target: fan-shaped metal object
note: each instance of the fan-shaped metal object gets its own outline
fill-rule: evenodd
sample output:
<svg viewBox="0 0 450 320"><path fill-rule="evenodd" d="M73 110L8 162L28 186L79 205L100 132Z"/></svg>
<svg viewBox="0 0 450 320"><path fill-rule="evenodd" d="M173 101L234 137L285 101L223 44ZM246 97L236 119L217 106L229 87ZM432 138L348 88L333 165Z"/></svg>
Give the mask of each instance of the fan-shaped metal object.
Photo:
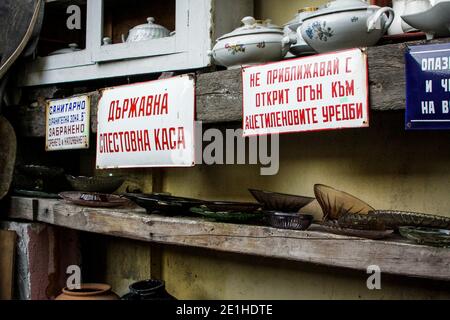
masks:
<svg viewBox="0 0 450 320"><path fill-rule="evenodd" d="M352 195L325 185L320 184L316 184L314 187L314 192L317 199L323 211L324 215L324 220L331 219L337 219L341 216L348 213L357 214L366 214L370 211L375 209L365 202L357 198Z"/></svg>

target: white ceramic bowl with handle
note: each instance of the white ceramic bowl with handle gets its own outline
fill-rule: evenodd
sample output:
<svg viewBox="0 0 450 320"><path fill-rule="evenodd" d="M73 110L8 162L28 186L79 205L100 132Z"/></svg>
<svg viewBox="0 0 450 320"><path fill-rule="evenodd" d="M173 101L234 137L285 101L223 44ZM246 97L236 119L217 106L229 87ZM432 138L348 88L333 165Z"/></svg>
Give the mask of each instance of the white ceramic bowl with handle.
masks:
<svg viewBox="0 0 450 320"><path fill-rule="evenodd" d="M289 49L290 41L288 37L284 37L283 30L279 27L271 24L270 19L260 23L252 17L246 17L242 19L243 26L217 39L214 47L208 53L213 59L216 64L224 66L230 69L251 65L280 60L285 56Z"/></svg>

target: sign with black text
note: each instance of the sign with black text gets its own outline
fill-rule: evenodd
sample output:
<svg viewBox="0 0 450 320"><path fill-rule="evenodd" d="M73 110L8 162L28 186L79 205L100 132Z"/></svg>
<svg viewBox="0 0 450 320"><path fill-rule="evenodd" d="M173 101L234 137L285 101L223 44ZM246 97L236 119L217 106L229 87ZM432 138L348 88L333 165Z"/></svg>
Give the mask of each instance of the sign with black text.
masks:
<svg viewBox="0 0 450 320"><path fill-rule="evenodd" d="M368 107L368 89L367 56L361 49L352 49L335 53L316 55L311 57L292 59L280 62L244 68L242 72L243 84L243 122L244 136L267 134L360 127L365 127L369 126Z"/></svg>
<svg viewBox="0 0 450 320"><path fill-rule="evenodd" d="M406 72L406 102L405 125L405 129L450 129L450 43L440 44L411 46L405 54Z"/></svg>
<svg viewBox="0 0 450 320"><path fill-rule="evenodd" d="M97 168L103 168L158 167L178 167L194 165L194 129L195 83L193 77L189 75L185 75L167 79L122 86L102 90L102 94L98 108L97 147Z"/></svg>
<svg viewBox="0 0 450 320"><path fill-rule="evenodd" d="M48 100L46 108L46 150L50 151L76 149L85 149L89 148L90 118L90 97L86 95L82 95L60 100Z"/></svg>

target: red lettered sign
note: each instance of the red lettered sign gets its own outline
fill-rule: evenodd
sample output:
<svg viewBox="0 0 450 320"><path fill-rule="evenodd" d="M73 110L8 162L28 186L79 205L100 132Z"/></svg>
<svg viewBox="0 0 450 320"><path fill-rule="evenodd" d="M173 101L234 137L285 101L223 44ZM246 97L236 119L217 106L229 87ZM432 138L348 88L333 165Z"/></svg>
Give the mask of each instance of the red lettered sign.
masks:
<svg viewBox="0 0 450 320"><path fill-rule="evenodd" d="M360 49L352 49L335 53L325 54L244 68L242 72L243 86L243 136L345 128L369 126L368 107L368 86L367 55Z"/></svg>
<svg viewBox="0 0 450 320"><path fill-rule="evenodd" d="M141 83L105 89L99 102L98 109L97 148L97 168L157 167L174 166L194 166L194 129L195 83L191 76L185 75L162 80Z"/></svg>

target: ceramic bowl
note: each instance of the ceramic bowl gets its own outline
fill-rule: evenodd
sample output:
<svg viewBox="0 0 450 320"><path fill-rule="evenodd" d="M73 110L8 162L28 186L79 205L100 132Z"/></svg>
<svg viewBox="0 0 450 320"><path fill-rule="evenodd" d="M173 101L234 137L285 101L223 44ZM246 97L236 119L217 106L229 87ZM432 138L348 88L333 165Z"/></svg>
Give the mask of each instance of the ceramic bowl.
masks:
<svg viewBox="0 0 450 320"><path fill-rule="evenodd" d="M320 53L334 51L351 48L372 46L376 44L385 33L393 21L394 15L393 9L389 7L370 6L360 1L352 0L342 0L330 2L326 8L318 10L305 18L300 29L301 36L314 50Z"/></svg>
<svg viewBox="0 0 450 320"><path fill-rule="evenodd" d="M73 189L77 191L94 192L107 193L111 193L118 189L121 186L125 179L123 177L113 176L95 176L91 177L83 176L78 176L66 175L67 180Z"/></svg>
<svg viewBox="0 0 450 320"><path fill-rule="evenodd" d="M313 220L313 215L294 213L289 213L273 211L271 212L267 212L268 218L271 226L276 228L296 230L306 230L311 224Z"/></svg>
<svg viewBox="0 0 450 320"><path fill-rule="evenodd" d="M312 197L300 196L275 192L260 190L253 189L249 189L250 192L257 201L263 205L266 210L284 212L298 212L302 208L313 201L315 199Z"/></svg>
<svg viewBox="0 0 450 320"><path fill-rule="evenodd" d="M373 208L365 202L347 193L322 184L315 184L314 187L314 192L317 200L322 208L324 215L324 220L333 219L337 219L343 215L348 214L368 214Z"/></svg>
<svg viewBox="0 0 450 320"><path fill-rule="evenodd" d="M442 2L436 3L436 5L425 11L419 13L408 15L403 15L402 18L404 21L413 27L418 29L426 33L428 39L433 39L435 36L438 37L450 36L450 1L444 1Z"/></svg>
<svg viewBox="0 0 450 320"><path fill-rule="evenodd" d="M280 60L285 56L289 49L289 39L285 38L282 29L273 25L268 21L259 24L253 17L246 17L242 19L244 26L236 30L217 39L215 46L208 53L213 59L215 63L231 69L272 61L276 61Z"/></svg>

